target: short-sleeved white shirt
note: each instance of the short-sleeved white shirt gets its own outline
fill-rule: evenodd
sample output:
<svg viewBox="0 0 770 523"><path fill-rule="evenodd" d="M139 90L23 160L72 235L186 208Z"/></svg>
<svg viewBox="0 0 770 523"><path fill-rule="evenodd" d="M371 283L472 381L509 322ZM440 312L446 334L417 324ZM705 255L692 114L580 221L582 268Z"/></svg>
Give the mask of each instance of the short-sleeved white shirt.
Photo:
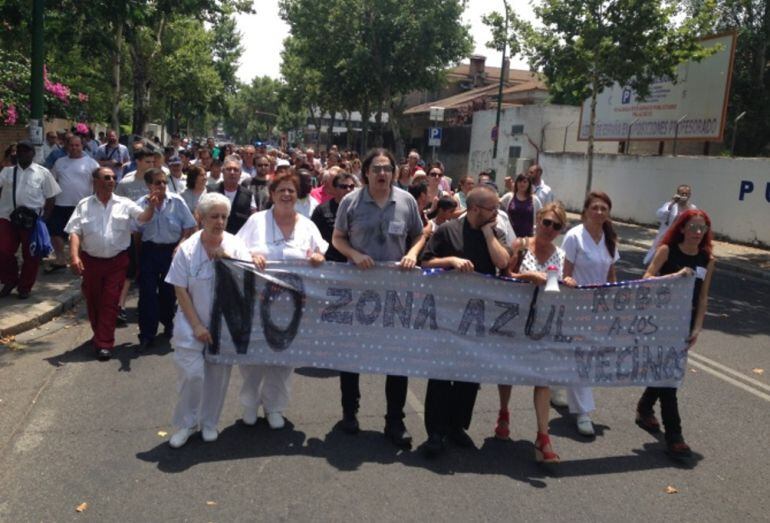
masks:
<svg viewBox="0 0 770 523"><path fill-rule="evenodd" d="M202 231L198 231L181 243L175 254L165 280L169 284L187 289L196 312L202 324L208 328L210 323L212 303L214 296L214 260L210 259L200 239ZM203 350L204 344L195 338L192 327L179 306L174 319L174 330L171 343L176 348ZM250 255L242 240L229 233L225 232L221 246L228 257L244 260L250 259Z"/></svg>
<svg viewBox="0 0 770 523"><path fill-rule="evenodd" d="M95 195L82 199L76 207L65 228L65 232L78 234L81 238L81 248L90 255L99 258L111 258L128 249L131 237L131 221L139 216L143 212L142 208L130 199L113 194L106 206Z"/></svg>
<svg viewBox="0 0 770 523"><path fill-rule="evenodd" d="M285 239L273 216L273 209L253 213L236 235L243 240L251 253L263 255L269 261L294 260L306 260L312 252L319 251L324 254L328 248L328 243L323 238L316 225L309 219L298 213L298 219L291 237Z"/></svg>
<svg viewBox="0 0 770 523"><path fill-rule="evenodd" d="M578 285L594 285L607 283L607 276L612 265L620 259L618 251L616 246L615 256L611 256L605 244L604 233L597 244L582 224L574 227L567 232L562 243L562 248L565 252L566 259L574 265L573 276Z"/></svg>
<svg viewBox="0 0 770 523"><path fill-rule="evenodd" d="M17 207L25 206L41 214L47 198L51 198L62 191L53 176L46 168L33 162L25 169L17 166L16 203ZM13 201L13 178L14 166L10 166L0 170L0 187L2 191L0 198L0 218L8 219L14 208Z"/></svg>
<svg viewBox="0 0 770 523"><path fill-rule="evenodd" d="M74 207L84 198L93 194L93 181L92 174L95 169L99 167L98 162L92 158L84 154L81 158L71 158L67 156L58 159L54 165L52 171L62 191L56 197L54 205L68 207Z"/></svg>

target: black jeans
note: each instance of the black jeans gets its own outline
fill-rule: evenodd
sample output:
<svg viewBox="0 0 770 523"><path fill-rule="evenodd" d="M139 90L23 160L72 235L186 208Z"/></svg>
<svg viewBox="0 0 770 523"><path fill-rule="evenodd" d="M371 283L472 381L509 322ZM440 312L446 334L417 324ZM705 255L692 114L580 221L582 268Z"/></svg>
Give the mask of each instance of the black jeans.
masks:
<svg viewBox="0 0 770 523"><path fill-rule="evenodd" d="M660 398L662 422L665 428L665 438L668 443L676 443L683 442L681 423L678 409L677 390L676 388L647 387L644 392L638 403L637 409L641 415L652 415L655 402Z"/></svg>
<svg viewBox="0 0 770 523"><path fill-rule="evenodd" d="M479 383L430 379L428 383L425 401L425 425L428 435L434 434L446 435L452 430L469 428L479 386Z"/></svg>
<svg viewBox="0 0 770 523"><path fill-rule="evenodd" d="M386 425L395 424L403 424L404 412L408 383L408 378L404 376L394 376L388 375L386 378L386 384L385 388L387 407L386 418ZM359 382L359 373L354 373L340 371L340 378L341 400L343 413L347 415L354 415L358 412L360 395Z"/></svg>

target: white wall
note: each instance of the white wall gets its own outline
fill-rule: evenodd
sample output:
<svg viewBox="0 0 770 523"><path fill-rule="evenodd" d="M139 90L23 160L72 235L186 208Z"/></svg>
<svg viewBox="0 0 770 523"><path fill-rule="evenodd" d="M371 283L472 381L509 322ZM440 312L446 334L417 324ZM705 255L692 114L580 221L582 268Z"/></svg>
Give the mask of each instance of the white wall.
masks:
<svg viewBox="0 0 770 523"><path fill-rule="evenodd" d="M770 159L748 158L645 156L597 154L594 159L594 171L592 189L605 191L613 200L613 216L643 223L656 223L655 212L662 203L670 198L679 183L692 185L692 202L709 214L715 232L737 241L770 244ZM563 201L568 208L575 210L582 208L587 174L586 157L582 154L567 154L545 153L539 158L544 170L544 180L553 188L557 198ZM753 192L748 192L749 185L753 185ZM741 200L741 187L745 192Z"/></svg>

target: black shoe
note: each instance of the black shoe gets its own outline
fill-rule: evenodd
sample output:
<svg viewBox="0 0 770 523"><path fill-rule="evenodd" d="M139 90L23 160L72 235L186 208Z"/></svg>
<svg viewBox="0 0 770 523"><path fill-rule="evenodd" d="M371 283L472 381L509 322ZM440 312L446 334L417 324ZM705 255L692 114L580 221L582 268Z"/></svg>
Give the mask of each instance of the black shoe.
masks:
<svg viewBox="0 0 770 523"><path fill-rule="evenodd" d="M18 293L18 299L28 299L30 295L30 290L24 291L19 290Z"/></svg>
<svg viewBox="0 0 770 523"><path fill-rule="evenodd" d="M342 419L340 423L340 427L343 432L353 435L358 433L360 429L358 420L355 414L344 414Z"/></svg>
<svg viewBox="0 0 770 523"><path fill-rule="evenodd" d="M97 352L97 359L100 361L108 361L111 357L111 351L107 349L99 349Z"/></svg>
<svg viewBox="0 0 770 523"><path fill-rule="evenodd" d="M396 447L404 449L411 449L412 443L412 437L406 429L402 422L401 424L390 426L386 425L384 432L386 438L388 438Z"/></svg>
<svg viewBox="0 0 770 523"><path fill-rule="evenodd" d="M467 434L465 430L461 428L454 428L449 433L449 438L453 443L459 447L464 448L475 448L475 444L471 437Z"/></svg>
<svg viewBox="0 0 770 523"><path fill-rule="evenodd" d="M161 335L161 336L170 340L173 335L173 325L169 325L171 326L165 326L163 331Z"/></svg>
<svg viewBox="0 0 770 523"><path fill-rule="evenodd" d="M684 459L692 457L692 452L689 446L683 441L667 443L667 447L666 452L669 457L676 459Z"/></svg>
<svg viewBox="0 0 770 523"><path fill-rule="evenodd" d="M432 459L436 458L445 452L446 448L446 444L445 437L439 434L435 433L429 435L428 440L423 444L422 449L426 458Z"/></svg>
<svg viewBox="0 0 770 523"><path fill-rule="evenodd" d="M17 284L15 283L11 284L10 283L3 285L2 289L0 289L0 297L5 297L9 296Z"/></svg>
<svg viewBox="0 0 770 523"><path fill-rule="evenodd" d="M120 308L118 314L117 313L116 324L118 326L126 326L128 322L126 310L124 308Z"/></svg>
<svg viewBox="0 0 770 523"><path fill-rule="evenodd" d="M152 340L148 339L140 339L139 343L136 347L136 351L138 352L142 352L147 350L148 349L152 346Z"/></svg>

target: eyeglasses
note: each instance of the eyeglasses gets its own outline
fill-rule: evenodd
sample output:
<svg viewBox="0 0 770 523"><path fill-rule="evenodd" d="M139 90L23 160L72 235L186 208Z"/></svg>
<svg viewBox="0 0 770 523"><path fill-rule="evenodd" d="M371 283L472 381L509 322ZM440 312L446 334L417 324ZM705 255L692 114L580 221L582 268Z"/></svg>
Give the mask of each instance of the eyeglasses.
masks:
<svg viewBox="0 0 770 523"><path fill-rule="evenodd" d="M106 176L101 176L101 179L105 181L116 180L116 176L112 175L104 175Z"/></svg>
<svg viewBox="0 0 770 523"><path fill-rule="evenodd" d="M429 177L441 177L442 175L442 173L441 172L433 171L428 174Z"/></svg>
<svg viewBox="0 0 770 523"><path fill-rule="evenodd" d="M559 231L562 229L563 225L562 223L548 219L542 219L541 224L545 227L549 227L553 229L555 231Z"/></svg>
<svg viewBox="0 0 770 523"><path fill-rule="evenodd" d="M337 188L345 190L352 190L356 188L355 184L341 184L334 186Z"/></svg>
<svg viewBox="0 0 770 523"><path fill-rule="evenodd" d="M699 233L704 233L704 234L709 230L709 226L704 224L690 223L687 226L687 230L691 232Z"/></svg>
<svg viewBox="0 0 770 523"><path fill-rule="evenodd" d="M388 165L370 165L370 171L375 174L392 174L394 169L392 165L388 164Z"/></svg>

